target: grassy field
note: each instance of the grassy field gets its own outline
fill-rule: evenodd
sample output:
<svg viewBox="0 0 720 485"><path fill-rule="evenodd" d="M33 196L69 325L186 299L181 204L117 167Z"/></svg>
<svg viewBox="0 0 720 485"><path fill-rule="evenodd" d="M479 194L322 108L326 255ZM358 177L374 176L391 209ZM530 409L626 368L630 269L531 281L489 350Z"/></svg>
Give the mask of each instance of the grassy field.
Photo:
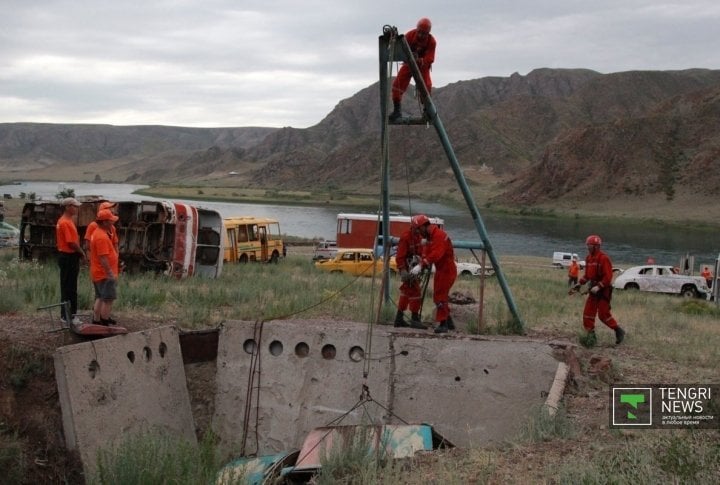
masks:
<svg viewBox="0 0 720 485"><path fill-rule="evenodd" d="M609 430L607 424L607 387L610 382L659 383L717 383L720 360L720 312L714 304L672 296L616 291L613 301L613 313L629 334L622 346L615 346L613 333L598 324L599 347L575 350L584 372L566 390L561 413L554 420L541 413L525 417L524 434L507 437L507 442L500 447L459 449L425 455L402 463L368 460L352 456L333 460L333 483L715 483L720 475L720 435L719 431ZM227 265L219 280L191 279L180 281L149 275L125 275L121 279L114 317L132 330L171 324L184 329L212 328L227 320L343 318L365 323L378 314L380 288L379 281L317 272L307 255L294 253L291 247L290 256L276 265ZM21 338L17 326L46 319L35 308L59 301L57 266L16 261L14 250L1 250L0 255L0 318L5 322L0 331L5 373L0 378L0 388L14 388L18 394L28 391L51 370L47 363L53 348L38 348L38 343ZM568 296L564 271L551 269L543 258L503 258L501 262L529 337L577 342L581 331L582 296ZM0 422L0 468L16 470L12 483L23 483L33 468L27 457L30 440L22 435L26 430L10 417ZM511 315L495 279L488 279L485 290L483 333L505 332ZM453 311L457 325L465 332L477 331L477 307L454 306ZM119 455L106 458L106 478L99 483L113 483L114 466L125 469L125 464L144 457ZM93 297L86 269L80 275L80 309L89 309ZM198 476L212 476L207 467L223 462L198 458L199 468L185 479L178 477L176 483L192 483ZM459 279L453 290L479 298L478 279ZM595 356L610 358L611 368L601 375L588 374L589 362ZM154 437L146 444L129 446L125 453L156 453ZM395 309L391 301L380 313L382 323L391 322ZM425 321L431 320L431 302L425 301ZM187 449L179 445L169 447L187 453ZM390 294L396 296L396 280ZM57 403L45 402L49 409Z"/></svg>

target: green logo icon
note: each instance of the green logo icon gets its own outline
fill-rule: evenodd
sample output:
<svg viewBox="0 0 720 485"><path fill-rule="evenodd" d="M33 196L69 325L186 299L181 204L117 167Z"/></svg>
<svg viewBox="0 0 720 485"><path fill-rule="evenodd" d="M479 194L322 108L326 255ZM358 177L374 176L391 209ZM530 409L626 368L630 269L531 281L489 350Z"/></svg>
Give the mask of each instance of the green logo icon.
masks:
<svg viewBox="0 0 720 485"><path fill-rule="evenodd" d="M620 394L620 402L628 404L634 408L634 409L638 409L638 404L645 402L645 394ZM632 420L636 420L637 416L628 410L627 415L627 419Z"/></svg>
<svg viewBox="0 0 720 485"><path fill-rule="evenodd" d="M611 391L610 396L612 405L610 409L611 413L611 426L653 426L653 396L651 387L617 387L611 386Z"/></svg>

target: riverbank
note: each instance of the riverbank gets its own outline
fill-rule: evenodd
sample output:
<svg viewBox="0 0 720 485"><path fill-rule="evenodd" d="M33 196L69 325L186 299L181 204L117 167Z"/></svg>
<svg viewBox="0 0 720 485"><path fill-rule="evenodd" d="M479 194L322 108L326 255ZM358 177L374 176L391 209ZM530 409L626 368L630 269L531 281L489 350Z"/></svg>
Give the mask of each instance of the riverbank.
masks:
<svg viewBox="0 0 720 485"><path fill-rule="evenodd" d="M162 198L247 204L309 206L320 207L328 205L366 210L377 210L379 201L375 195L338 192L322 192L275 189L260 189L224 187L190 186L154 186L150 188L135 191L134 194Z"/></svg>
<svg viewBox="0 0 720 485"><path fill-rule="evenodd" d="M600 204L594 202L584 203L558 202L557 206L542 205L537 207L517 206L507 206L491 203L477 204L481 216L490 215L508 217L562 220L570 221L581 220L585 223L595 223L599 226L620 223L645 226L649 230L661 230L665 227L686 228L710 232L720 230L720 204L706 205L699 203L696 197L678 196L676 201L668 201L661 197L643 197L623 198ZM341 191L325 192L273 189L265 189L195 186L155 186L134 192L135 194L163 198L218 202L322 207L326 205L366 212L379 210L379 194L348 193ZM458 192L451 192L441 197L417 198L415 202L438 203L461 210L467 210L467 205ZM390 210L403 211L401 206L394 204Z"/></svg>

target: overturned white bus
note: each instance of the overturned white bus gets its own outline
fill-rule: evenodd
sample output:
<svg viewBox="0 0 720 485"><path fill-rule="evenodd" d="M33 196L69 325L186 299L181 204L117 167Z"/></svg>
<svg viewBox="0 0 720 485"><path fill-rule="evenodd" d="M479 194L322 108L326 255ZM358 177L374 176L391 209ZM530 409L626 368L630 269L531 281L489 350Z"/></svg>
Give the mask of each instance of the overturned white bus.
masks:
<svg viewBox="0 0 720 485"><path fill-rule="evenodd" d="M221 276L223 257L222 239L223 231L223 220L218 212L172 201L119 201L116 212L119 218L116 224L119 240L119 256L127 272L153 271L179 278L198 276L213 278ZM44 261L56 255L55 234L55 225L64 210L59 202L39 201L25 204L21 217L19 257L23 259ZM104 199L83 200L75 222L82 241L86 228L95 218L98 207Z"/></svg>

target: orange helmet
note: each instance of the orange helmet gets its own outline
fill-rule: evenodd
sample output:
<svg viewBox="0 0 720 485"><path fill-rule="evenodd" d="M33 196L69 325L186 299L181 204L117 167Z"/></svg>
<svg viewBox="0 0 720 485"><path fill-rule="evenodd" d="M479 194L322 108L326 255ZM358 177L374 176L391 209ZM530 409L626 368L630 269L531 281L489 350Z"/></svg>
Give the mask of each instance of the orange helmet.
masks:
<svg viewBox="0 0 720 485"><path fill-rule="evenodd" d="M426 224L430 223L429 219L426 215L422 214L414 215L411 219L411 226L414 228L418 228Z"/></svg>
<svg viewBox="0 0 720 485"><path fill-rule="evenodd" d="M586 238L586 245L593 245L600 246L602 243L600 236L596 235L591 235Z"/></svg>
<svg viewBox="0 0 720 485"><path fill-rule="evenodd" d="M417 23L416 29L426 33L430 33L432 25L430 19L426 18L421 18Z"/></svg>

